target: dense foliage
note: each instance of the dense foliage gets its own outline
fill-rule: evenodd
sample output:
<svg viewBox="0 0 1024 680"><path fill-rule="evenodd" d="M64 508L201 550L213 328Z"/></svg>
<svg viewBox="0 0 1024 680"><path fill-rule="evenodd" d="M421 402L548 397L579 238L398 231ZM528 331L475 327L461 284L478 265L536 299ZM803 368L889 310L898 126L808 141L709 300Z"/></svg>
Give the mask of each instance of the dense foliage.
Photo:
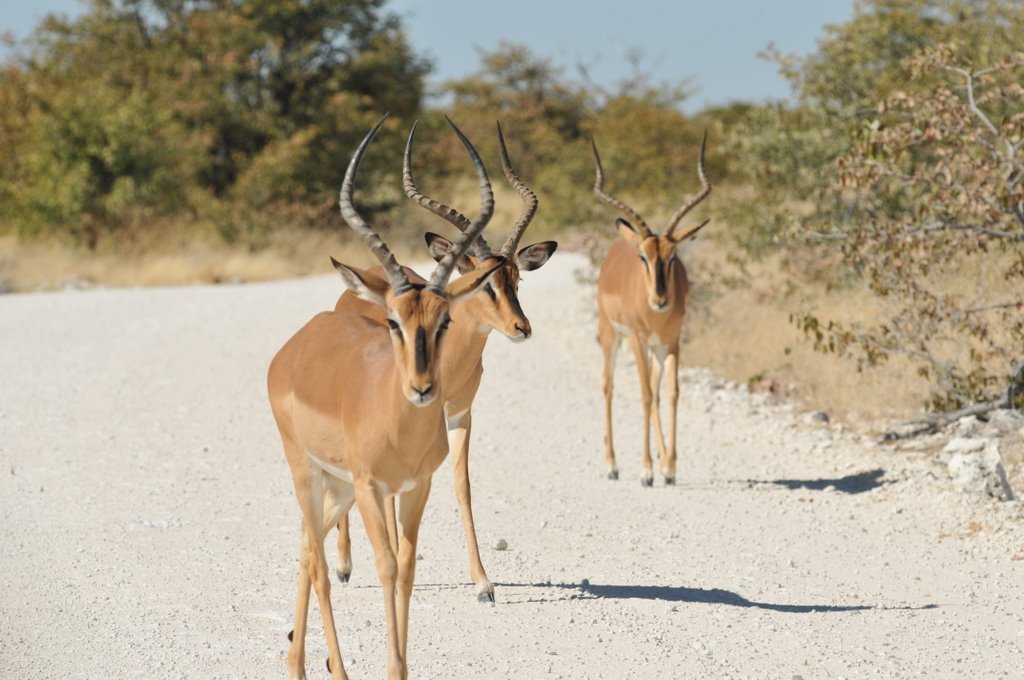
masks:
<svg viewBox="0 0 1024 680"><path fill-rule="evenodd" d="M737 171L746 176L759 200L758 216L734 212L734 222L748 224L740 239L755 250L767 244L784 245L794 260L826 268L831 284L861 285L877 307L877 320L852 322L836 309L826 317L801 311L793 317L821 350L855 358L864 367L874 366L893 355L909 356L935 387L930 405L943 411L1002 394L1024 353L1024 159L1024 106L1021 83L1024 72L1024 4L1003 0L873 0L860 2L850 22L829 28L816 53L802 59L774 55L798 96L795 105L755 107L729 138Z"/></svg>
<svg viewBox="0 0 1024 680"><path fill-rule="evenodd" d="M685 83L652 83L641 74L607 90L511 43L482 52L479 71L440 88L445 110L477 144L495 180L499 179L494 121L501 119L518 172L538 192L543 207L538 222L551 230L578 228L609 237L613 216L592 198L591 137L601 148L609 189L656 222L673 211L698 185L693 163L702 132L709 131L708 173L715 185L716 234L726 233L749 256L783 252L793 278L819 285L862 287L878 314L867 320L797 311L793 318L821 350L855 358L865 368L898 354L912 357L935 386L932 407L943 409L989 398L1003 388L1024 353L1024 92L1024 4L1017 0L860 0L848 22L827 27L815 53L797 58L767 49L794 90L790 102L736 103L689 116L680 109L689 93ZM409 47L397 18L385 11L385 0L94 0L76 21L48 18L0 73L0 226L27 238L56 234L84 247L172 226L215 231L227 241L258 248L272 232L312 226L337 227L336 192L351 148L383 110L393 115L366 162L359 202L387 222L388 210L404 204L396 176L405 131L414 117L422 119L416 161L425 190L443 200L473 194L464 151L435 112L424 110L424 82L431 66Z"/></svg>
<svg viewBox="0 0 1024 680"><path fill-rule="evenodd" d="M291 223L325 219L351 147L382 109L407 120L419 109L427 63L412 53L395 18L380 11L384 0L93 0L87 13L72 22L50 17L38 28L18 62L6 66L0 79L0 151L13 162L0 167L5 215L25 235L60 232L91 248L106 234L125 234L166 216L212 222L225 238L253 241L273 222ZM386 143L397 153L398 135Z"/></svg>

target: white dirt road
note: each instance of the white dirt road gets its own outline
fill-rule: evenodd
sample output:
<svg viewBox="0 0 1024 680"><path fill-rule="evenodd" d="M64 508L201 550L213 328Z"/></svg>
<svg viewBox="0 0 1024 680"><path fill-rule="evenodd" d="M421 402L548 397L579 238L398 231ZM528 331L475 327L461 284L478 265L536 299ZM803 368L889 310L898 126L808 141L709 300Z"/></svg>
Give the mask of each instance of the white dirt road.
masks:
<svg viewBox="0 0 1024 680"><path fill-rule="evenodd" d="M605 480L600 365L592 291L574 282L579 257L558 254L547 267L526 277L521 295L536 336L522 346L492 337L475 417L471 462L477 524L498 603L479 604L471 587L448 463L439 470L424 520L411 619L409 673L416 678L1024 678L1024 523L1020 503L975 502L952 488L941 465L922 455L892 451L823 427L695 369L682 371L679 485L646 489L639 484L639 393L632 365L620 360L616 405L621 481ZM296 582L299 514L265 393L265 370L275 350L315 312L332 306L343 285L334 276L256 285L7 295L0 301L0 678L282 678ZM353 581L331 591L344 655L352 679L384 676L384 613L367 540L355 520ZM319 612L313 604L308 649L309 678L328 678ZM489 548L500 538L509 542L506 552Z"/></svg>

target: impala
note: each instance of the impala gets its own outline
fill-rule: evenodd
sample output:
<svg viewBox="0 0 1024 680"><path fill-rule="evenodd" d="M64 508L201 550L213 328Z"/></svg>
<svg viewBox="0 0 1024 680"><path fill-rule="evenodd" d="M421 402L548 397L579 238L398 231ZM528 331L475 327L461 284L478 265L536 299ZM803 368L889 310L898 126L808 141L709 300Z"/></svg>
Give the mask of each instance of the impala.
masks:
<svg viewBox="0 0 1024 680"><path fill-rule="evenodd" d="M617 352L622 340L628 338L633 350L639 375L643 412L642 485L653 486L653 476L650 449L650 422L653 415L659 450L659 463L666 485L674 484L676 477L676 429L678 390L678 353L688 291L687 273L676 252L678 244L693 237L708 221L677 235L676 227L687 213L708 196L711 188L704 171L705 133L696 165L702 188L697 196L676 211L661 235L653 233L638 212L603 191L604 174L596 144L592 142L596 172L594 191L598 199L630 216L635 224L618 217L616 224L619 235L612 243L600 270L598 285L599 340L604 356L604 384L606 435L606 459L609 479L618 479L619 472L613 445L612 407L614 372ZM663 435L659 406L659 391L662 372L667 373L669 428L667 446Z"/></svg>
<svg viewBox="0 0 1024 680"><path fill-rule="evenodd" d="M493 213L493 197L485 169L474 148L452 124L476 165L481 191L481 212L441 260L426 284L412 282L385 244L356 211L352 203L353 185L361 158L384 121L383 117L362 141L347 169L340 193L341 215L380 261L384 276L332 261L345 283L356 295L382 309L387 327L356 314L335 311L320 313L299 330L274 357L268 373L268 391L302 514L299 584L288 662L289 679L305 678L305 634L311 583L317 592L329 652L327 664L334 680L347 678L339 648L330 599L330 583L323 544L326 534L356 503L374 551L376 569L383 589L387 631L387 677L406 678L409 600L413 586L417 535L433 474L448 452L441 395L442 381L438 360L453 304L480 292L505 259L494 255L451 284L450 275L465 250L485 226ZM398 494L400 498L393 548L387 527L385 500Z"/></svg>
<svg viewBox="0 0 1024 680"><path fill-rule="evenodd" d="M500 252L505 261L494 273L490 282L484 286L485 295L476 296L451 310L452 325L446 336L446 350L440 357L439 373L442 377L442 396L447 423L449 447L452 453L456 493L466 538L471 577L476 587L478 601L494 602L494 589L481 562L472 511L468 465L469 445L472 423L472 407L483 373L482 356L490 331L496 329L514 342L524 341L531 336L531 326L518 301L518 289L521 271L532 271L544 265L558 246L554 241L539 242L517 250L517 246L536 212L538 204L536 196L519 178L510 163L500 123L497 128L501 163L507 180L519 193L525 206ZM410 159L415 125L409 136L404 156L403 183L407 196L421 206L448 221L464 233L471 227L470 221L457 211L420 193L412 176ZM338 577L343 583L348 581L352 568L348 518L344 515L338 525ZM334 309L358 313L383 322L383 309L361 300L351 292L345 292ZM456 264L462 274L471 274L493 254L483 236L477 236L473 254L464 254ZM439 235L428 233L426 239L431 255L440 263L452 250L453 244ZM389 507L389 517L393 516L394 509Z"/></svg>

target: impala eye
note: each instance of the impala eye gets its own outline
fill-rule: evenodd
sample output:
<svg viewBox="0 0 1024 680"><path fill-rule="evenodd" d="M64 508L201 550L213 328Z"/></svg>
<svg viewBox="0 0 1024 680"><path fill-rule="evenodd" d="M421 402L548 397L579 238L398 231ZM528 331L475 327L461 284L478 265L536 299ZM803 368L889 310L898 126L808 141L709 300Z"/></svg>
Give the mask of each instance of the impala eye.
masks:
<svg viewBox="0 0 1024 680"><path fill-rule="evenodd" d="M645 269L649 269L649 263L647 259L647 258L641 255L640 258L645 268Z"/></svg>
<svg viewBox="0 0 1024 680"><path fill-rule="evenodd" d="M451 317L446 317L439 325L437 333L437 338L440 338L448 329L451 323Z"/></svg>
<svg viewBox="0 0 1024 680"><path fill-rule="evenodd" d="M401 330L399 324L391 318L387 318L387 322L390 330L400 335L401 335Z"/></svg>
<svg viewBox="0 0 1024 680"><path fill-rule="evenodd" d="M488 295L491 298L492 302L496 302L497 298L495 290L492 287L490 283L484 285L484 290Z"/></svg>

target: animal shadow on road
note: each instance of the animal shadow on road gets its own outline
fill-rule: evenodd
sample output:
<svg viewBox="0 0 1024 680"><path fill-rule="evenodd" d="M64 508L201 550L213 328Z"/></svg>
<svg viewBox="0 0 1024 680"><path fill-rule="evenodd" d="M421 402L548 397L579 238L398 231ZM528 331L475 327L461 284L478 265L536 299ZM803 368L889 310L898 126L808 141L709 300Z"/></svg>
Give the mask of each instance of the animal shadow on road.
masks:
<svg viewBox="0 0 1024 680"><path fill-rule="evenodd" d="M821 491L831 487L839 492L849 494L858 494L870 491L890 482L881 480L886 471L881 468L871 470L839 478L803 480L793 479L763 480L745 480L749 487L768 484L782 486L791 490L806 489Z"/></svg>
<svg viewBox="0 0 1024 680"><path fill-rule="evenodd" d="M744 608L752 608L787 613L829 613L874 610L924 610L937 608L936 604L929 604L918 607L903 606L849 605L804 604L781 604L752 601L734 592L717 588L696 588L679 586L636 585L584 584L498 584L507 587L523 587L575 589L584 593L573 599L634 599L730 606ZM546 601L531 598L530 602Z"/></svg>

